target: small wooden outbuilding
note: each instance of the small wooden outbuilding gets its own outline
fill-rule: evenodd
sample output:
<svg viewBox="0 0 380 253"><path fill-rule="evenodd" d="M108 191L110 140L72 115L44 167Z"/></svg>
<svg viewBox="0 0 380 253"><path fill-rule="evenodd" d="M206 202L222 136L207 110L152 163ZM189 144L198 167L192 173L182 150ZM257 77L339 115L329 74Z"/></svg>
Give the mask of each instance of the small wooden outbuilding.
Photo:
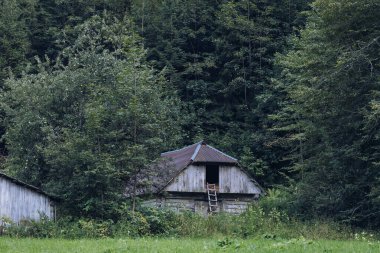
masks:
<svg viewBox="0 0 380 253"><path fill-rule="evenodd" d="M143 205L167 208L178 211L183 211L187 210L206 214L212 212L216 212L241 213L252 203L256 200L263 194L263 190L255 180L239 165L238 160L201 141L192 145L176 150L160 154L164 162L158 168L160 171L154 181L164 183L155 187L151 187L152 192L151 197L143 202ZM147 192L141 191L139 195L146 195Z"/></svg>
<svg viewBox="0 0 380 253"><path fill-rule="evenodd" d="M42 214L51 219L55 219L55 207L53 199L39 188L32 186L0 172L0 217L10 218L13 222L18 223L23 220L39 220Z"/></svg>

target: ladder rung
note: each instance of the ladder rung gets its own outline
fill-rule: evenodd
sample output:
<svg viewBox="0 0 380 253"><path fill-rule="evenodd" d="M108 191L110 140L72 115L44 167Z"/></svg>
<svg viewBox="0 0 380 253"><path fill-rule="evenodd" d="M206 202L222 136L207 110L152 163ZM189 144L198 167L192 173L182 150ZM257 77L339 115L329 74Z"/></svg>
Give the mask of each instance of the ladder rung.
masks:
<svg viewBox="0 0 380 253"><path fill-rule="evenodd" d="M207 190L209 206L209 211L210 213L217 212L218 207L217 192L215 185L216 184L208 184L207 182Z"/></svg>

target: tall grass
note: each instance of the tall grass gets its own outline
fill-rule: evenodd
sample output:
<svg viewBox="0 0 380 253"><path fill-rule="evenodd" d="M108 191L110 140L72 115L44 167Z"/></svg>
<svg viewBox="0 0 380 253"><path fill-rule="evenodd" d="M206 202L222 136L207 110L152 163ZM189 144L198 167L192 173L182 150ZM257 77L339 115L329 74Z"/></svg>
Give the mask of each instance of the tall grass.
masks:
<svg viewBox="0 0 380 253"><path fill-rule="evenodd" d="M311 239L352 239L355 233L353 229L338 223L331 221L313 220L315 221L300 221L289 217L285 214L275 209L265 212L262 208L253 206L240 216L225 214L221 214L204 217L199 216L195 214L182 214L178 216L178 221L176 229L176 234L180 236L198 238L221 236L226 236L246 238L281 238L285 239L303 237Z"/></svg>
<svg viewBox="0 0 380 253"><path fill-rule="evenodd" d="M302 237L310 239L349 239L354 237L355 233L351 228L342 225L331 221L320 221L322 220L304 222L288 217L286 214L274 208L266 211L259 206L253 205L244 213L240 215L232 215L224 213L204 217L194 213L174 213L168 210L148 209L143 209L138 212L126 212L118 221L108 220L104 221L83 219L75 220L67 218L53 222L43 218L40 222L26 221L17 226L13 224L6 224L2 229L4 234L13 237L63 238L92 238L158 236L163 237L179 237L202 238L228 237L239 238L264 238L271 239L280 238L285 239Z"/></svg>

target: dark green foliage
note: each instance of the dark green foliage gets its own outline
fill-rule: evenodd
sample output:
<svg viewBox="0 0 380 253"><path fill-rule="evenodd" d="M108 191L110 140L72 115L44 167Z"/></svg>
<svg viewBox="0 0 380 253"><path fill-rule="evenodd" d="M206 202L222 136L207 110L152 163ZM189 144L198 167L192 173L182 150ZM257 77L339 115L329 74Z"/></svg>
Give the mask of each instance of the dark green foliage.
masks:
<svg viewBox="0 0 380 253"><path fill-rule="evenodd" d="M57 0L2 0L0 3L0 88L3 88L4 80L9 77L11 73L18 78L22 71L30 71L30 68L34 68L36 55L42 58L48 57L53 61L63 47L67 44L67 40L74 42L76 34L73 28L77 25L82 23L93 15L102 13L107 10L122 19L130 7L129 1L122 0L102 1L97 0L87 1ZM8 153L2 141L0 144L0 156L2 157ZM4 126L0 124L0 136L4 135ZM33 66L26 66L31 62ZM3 157L0 162L3 163Z"/></svg>
<svg viewBox="0 0 380 253"><path fill-rule="evenodd" d="M282 135L278 142L288 145L290 153L287 157L290 161L290 170L297 172L300 180L297 184L295 199L296 209L305 216L319 216L332 217L355 224L379 226L378 209L374 200L379 197L376 192L379 174L377 149L378 145L377 133L380 127L373 120L378 117L376 111L379 89L379 48L380 24L377 17L380 10L380 4L376 1L362 1L319 0L314 2L313 9L309 14L307 28L301 32L300 38L294 37L291 42L293 49L284 56L279 56L279 64L283 68L281 85L287 96L282 102L284 108L274 117L279 124L274 128Z"/></svg>
<svg viewBox="0 0 380 253"><path fill-rule="evenodd" d="M136 176L141 170L150 171L148 165L163 151L203 139L235 157L265 187L278 186L282 191L270 190L262 205L264 213L276 208L302 218L323 217L363 226L379 227L380 194L379 75L380 6L377 0L315 0L309 10L310 1L296 0L277 1L273 0L166 0L107 1L101 0L82 1L64 0L1 0L0 5L0 71L1 103L0 118L0 167L21 179L62 197L62 210L75 216L118 218L125 186L133 198L135 185L150 184ZM128 221L117 225L122 234L135 226L141 228L133 235L171 231L174 225L162 224L163 219L174 220L164 214L150 210L124 218ZM94 230L117 226L85 220L76 230L87 226ZM204 225L204 219L183 215L177 222L197 221L194 226ZM217 224L217 218L209 218L205 224ZM230 227L233 233L242 228ZM191 233L178 229L179 234ZM256 220L249 223L255 228ZM245 233L252 234L247 226Z"/></svg>
<svg viewBox="0 0 380 253"><path fill-rule="evenodd" d="M159 154L164 148L172 146L177 140L178 127L175 123L177 115L175 94L171 91L166 91L167 87L164 79L154 72L144 61L144 52L137 35L131 29L132 25L129 21L121 22L112 18L95 17L77 27L79 35L75 43L62 51L61 59L68 64L63 66L59 61L55 66L40 62L38 74L28 74L19 79L11 79L7 81L7 91L2 98L7 114L7 131L5 138L8 145L9 155L6 167L10 173L25 181L40 187L62 198L65 210L77 216L108 217L114 213L123 196L125 185L137 171L145 169Z"/></svg>
<svg viewBox="0 0 380 253"><path fill-rule="evenodd" d="M26 20L27 14L25 9L33 7L33 1L2 0L0 3L0 72L0 87L3 87L3 80L8 77L12 69L14 73L19 75L26 64L26 57L30 49L30 42L28 36L28 32Z"/></svg>
<svg viewBox="0 0 380 253"><path fill-rule="evenodd" d="M197 215L193 213L174 213L167 210L147 209L143 209L138 212L131 212L125 209L120 220L69 219L70 217L59 219L55 222L44 219L40 222L28 221L22 222L18 227L8 223L4 230L4 235L15 237L56 238L76 239L85 238L104 238L108 237L125 238L125 237L132 238L146 236L167 236L201 238L219 238L223 236L233 238L256 238L272 240L277 239L286 239L304 237L308 239L353 239L354 234L349 228L332 222L302 222L291 220L282 212L275 209L269 211L265 211L261 208L257 206L252 206L249 211L239 216L235 215L221 214L205 217ZM222 248L233 242L229 239L225 239L218 242Z"/></svg>
<svg viewBox="0 0 380 253"><path fill-rule="evenodd" d="M278 162L275 152L265 144L271 133L268 128L271 124L266 117L272 111L274 106L270 84L270 80L274 73L273 68L274 54L283 50L286 38L299 23L300 17L299 12L307 7L307 1L237 1L191 1L135 1L132 10L148 51L148 58L159 70L164 68L169 80L178 91L184 108L186 142L191 143L202 138L242 160L243 165L265 185L269 185L279 181L280 177L277 171Z"/></svg>
<svg viewBox="0 0 380 253"><path fill-rule="evenodd" d="M177 88L183 104L186 120L186 124L185 128L187 136L186 144L192 143L194 139L197 139L208 134L208 129L204 122L208 117L209 114L207 110L211 102L210 98L214 93L213 83L217 74L216 69L216 64L215 47L213 43L213 34L215 29L217 29L215 21L215 13L217 9L217 2L213 1L201 1L191 0L189 1L135 1L132 9L141 34L144 38L145 45L148 49L148 59L159 69L164 69L171 83Z"/></svg>
<svg viewBox="0 0 380 253"><path fill-rule="evenodd" d="M13 75L19 76L25 69L27 65L27 56L30 51L30 41L28 36L29 30L28 32L27 22L29 14L27 10L33 7L33 0L25 0L20 1L16 0L1 0L0 3L0 89L3 89L5 79ZM0 166L2 167L7 152L3 140L0 140ZM5 130L3 122L0 120L0 137L4 134ZM0 110L1 119L5 117L4 112Z"/></svg>
<svg viewBox="0 0 380 253"><path fill-rule="evenodd" d="M67 39L71 39L71 43L75 38L75 34L72 35L74 27L82 23L87 19L94 15L99 15L106 11L113 14L116 17L122 19L129 8L129 1L121 0L104 1L98 0L81 1L65 0L34 0L35 3L29 11L31 13L27 23L31 42L31 50L28 52L30 57L37 55L43 58L46 54L49 58L54 59L65 44ZM62 31L64 31L65 35L69 37L62 38Z"/></svg>
<svg viewBox="0 0 380 253"><path fill-rule="evenodd" d="M95 0L87 1L57 0L1 0L0 7L0 86L8 75L8 71L12 70L15 75L19 75L25 67L27 62L34 62L34 57L37 55L44 59L45 55L54 60L69 38L73 41L75 36L73 33L73 28L92 16L97 14L101 14L106 11L121 19L130 8L129 1L120 0L106 1ZM64 31L66 37L62 39L62 31Z"/></svg>

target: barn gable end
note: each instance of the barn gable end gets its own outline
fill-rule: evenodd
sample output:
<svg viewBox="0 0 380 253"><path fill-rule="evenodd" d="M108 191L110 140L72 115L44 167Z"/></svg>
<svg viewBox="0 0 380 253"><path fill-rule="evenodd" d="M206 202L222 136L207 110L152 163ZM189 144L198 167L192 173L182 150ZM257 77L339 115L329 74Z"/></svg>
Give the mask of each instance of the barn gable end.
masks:
<svg viewBox="0 0 380 253"><path fill-rule="evenodd" d="M250 194L261 194L261 190L252 180L240 167L236 166L220 165L219 168L219 183L218 185L219 193ZM171 180L171 183L162 190L164 192L206 192L206 165L199 164L195 165L191 164L179 173L176 177Z"/></svg>
<svg viewBox="0 0 380 253"><path fill-rule="evenodd" d="M201 165L190 165L183 170L180 174L173 178L170 184L163 189L163 191L168 192L204 192L206 183L205 179L206 173L206 167Z"/></svg>
<svg viewBox="0 0 380 253"><path fill-rule="evenodd" d="M171 168L173 172L170 178L166 179L167 183L160 188L157 192L153 192L154 199L150 199L144 202L144 205L169 208L177 211L188 210L206 214L211 210L210 205L216 205L213 209L233 213L240 213L246 209L248 205L258 199L263 193L262 189L253 178L250 177L239 164L238 160L208 145L203 141L180 149L163 153L161 156L166 163L161 169ZM210 196L215 195L210 193L207 189L211 185L216 188L217 201L210 204Z"/></svg>
<svg viewBox="0 0 380 253"><path fill-rule="evenodd" d="M14 222L18 223L23 220L39 220L41 215L46 215L49 219L54 219L55 215L55 208L52 199L45 193L41 190L37 188L10 177L0 172L0 217L5 217L10 219Z"/></svg>
<svg viewBox="0 0 380 253"><path fill-rule="evenodd" d="M238 166L229 166L223 165L219 167L220 172L219 191L221 193L254 194L258 195L262 194L262 192L258 185Z"/></svg>

